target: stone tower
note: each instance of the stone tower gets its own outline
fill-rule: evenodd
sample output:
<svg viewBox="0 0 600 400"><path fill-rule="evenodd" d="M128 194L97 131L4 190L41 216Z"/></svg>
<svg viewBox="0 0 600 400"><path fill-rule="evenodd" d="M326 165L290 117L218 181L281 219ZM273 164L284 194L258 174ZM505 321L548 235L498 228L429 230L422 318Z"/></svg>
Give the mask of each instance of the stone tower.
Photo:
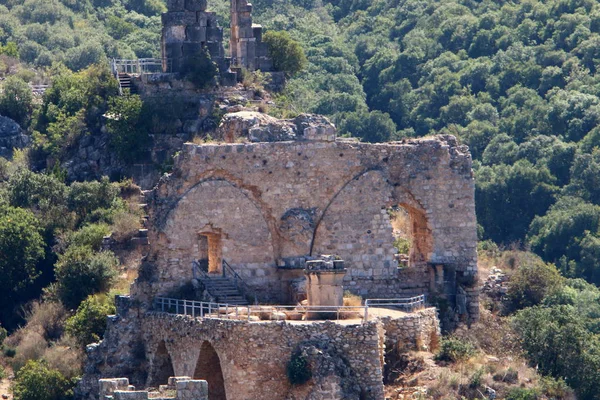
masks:
<svg viewBox="0 0 600 400"><path fill-rule="evenodd" d="M213 60L222 72L227 71L228 65L224 52L223 43L223 28L218 25L216 13L207 11L207 0L167 0L168 11L162 15L162 37L161 46L164 72L180 72L182 67L190 57L194 57L203 48L207 48Z"/></svg>
<svg viewBox="0 0 600 400"><path fill-rule="evenodd" d="M251 71L259 69L263 71L272 71L272 64L268 56L267 44L262 42L262 25L252 24L252 5L246 0L231 0L231 36L230 40L231 60L231 65L233 66L245 68Z"/></svg>

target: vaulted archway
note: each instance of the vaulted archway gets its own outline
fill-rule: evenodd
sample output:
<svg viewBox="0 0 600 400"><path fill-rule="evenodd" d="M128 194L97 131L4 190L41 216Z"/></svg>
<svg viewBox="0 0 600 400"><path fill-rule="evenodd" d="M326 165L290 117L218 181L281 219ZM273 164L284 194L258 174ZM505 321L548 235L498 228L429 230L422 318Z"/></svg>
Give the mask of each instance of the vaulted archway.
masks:
<svg viewBox="0 0 600 400"><path fill-rule="evenodd" d="M159 344L155 353L151 367L149 385L156 387L160 385L166 385L168 382L168 378L175 376L172 359L167 349L165 341L163 339Z"/></svg>
<svg viewBox="0 0 600 400"><path fill-rule="evenodd" d="M227 400L223 375L219 356L212 345L208 341L204 341L201 346L200 353L195 369L193 378L196 379L206 380L208 382L209 400Z"/></svg>

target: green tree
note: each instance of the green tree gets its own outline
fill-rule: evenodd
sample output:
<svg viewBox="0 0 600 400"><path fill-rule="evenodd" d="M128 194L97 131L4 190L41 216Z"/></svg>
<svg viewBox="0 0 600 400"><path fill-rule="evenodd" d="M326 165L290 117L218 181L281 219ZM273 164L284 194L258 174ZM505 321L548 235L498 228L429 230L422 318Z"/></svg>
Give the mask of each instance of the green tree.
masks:
<svg viewBox="0 0 600 400"><path fill-rule="evenodd" d="M57 370L50 369L44 361L38 361L30 360L17 372L14 387L14 396L15 400L67 400L72 399L75 382L66 378Z"/></svg>
<svg viewBox="0 0 600 400"><path fill-rule="evenodd" d="M396 126L388 114L377 111L371 112L362 112L341 114L337 119L339 130L341 134L349 134L352 136L357 137L366 142L385 142L393 139L396 134Z"/></svg>
<svg viewBox="0 0 600 400"><path fill-rule="evenodd" d="M105 251L96 253L88 246L80 246L76 245L69 247L64 254L60 255L57 263L55 267L55 271L57 287L57 293L59 298L67 308L75 309L88 296L94 294L108 291L116 275L116 268L118 261L112 252Z"/></svg>
<svg viewBox="0 0 600 400"><path fill-rule="evenodd" d="M123 160L130 162L138 160L146 153L149 140L149 134L151 118L144 111L144 103L138 95L116 96L110 100L108 115L110 116L107 122L107 128L110 135L112 147Z"/></svg>
<svg viewBox="0 0 600 400"><path fill-rule="evenodd" d="M30 211L3 205L0 209L0 273L3 277L0 281L0 309L7 313L11 313L16 301L24 290L40 275L40 271L36 268L37 263L44 257L44 245L39 222Z"/></svg>
<svg viewBox="0 0 600 400"><path fill-rule="evenodd" d="M91 343L98 342L102 337L106 328L106 316L115 313L114 300L107 295L92 295L85 299L79 306L75 314L67 320L66 327L66 332L75 338L79 344L83 347Z"/></svg>
<svg viewBox="0 0 600 400"><path fill-rule="evenodd" d="M524 264L523 262L519 267L515 273L511 276L507 296L507 305L510 312L539 304L543 301L545 297L557 291L562 287L564 279L554 265L545 263L537 257L529 257Z"/></svg>
<svg viewBox="0 0 600 400"><path fill-rule="evenodd" d="M283 72L288 76L292 76L300 72L306 67L307 61L305 54L300 43L291 38L288 32L282 31L268 31L263 35L263 40L267 45L269 50L269 54L271 58L275 69Z"/></svg>
<svg viewBox="0 0 600 400"><path fill-rule="evenodd" d="M7 116L23 126L26 126L30 117L33 105L33 101L31 89L26 82L16 76L9 76L4 82L2 86L2 91L0 91L0 114Z"/></svg>

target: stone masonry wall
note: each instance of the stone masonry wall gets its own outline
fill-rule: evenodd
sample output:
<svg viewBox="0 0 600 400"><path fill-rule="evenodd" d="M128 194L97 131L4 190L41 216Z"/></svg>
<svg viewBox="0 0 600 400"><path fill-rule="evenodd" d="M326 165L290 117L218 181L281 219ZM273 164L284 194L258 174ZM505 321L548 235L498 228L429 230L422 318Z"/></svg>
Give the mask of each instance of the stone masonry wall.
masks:
<svg viewBox="0 0 600 400"><path fill-rule="evenodd" d="M335 253L347 262L347 288L366 297L392 297L404 294L427 292L432 284L432 265L441 264L454 273L447 278L467 287L476 274L476 225L474 205L474 185L468 148L457 145L455 137L440 136L431 138L384 144L365 144L349 141L308 141L206 145L185 144L172 174L163 178L151 196L150 260L154 268L148 279L153 285L133 290L143 300L150 300L154 295L167 293L191 280L191 260L195 257L199 234L205 229L222 233L222 257L252 286L263 291L264 297L281 302L280 272L292 259ZM400 271L395 256L391 224L386 210L393 206L405 207L411 218L414 237L410 266ZM472 319L477 319L477 293L467 288L467 309ZM448 290L453 291L457 284L453 283Z"/></svg>
<svg viewBox="0 0 600 400"><path fill-rule="evenodd" d="M276 321L254 322L213 319L193 319L189 317L149 312L144 313L132 304L123 304L124 298L120 298L117 316L111 318L104 340L100 345L89 346L85 372L76 392L76 398L98 399L98 393L117 390L134 390L123 380L98 381L99 379L116 376L125 376L139 389L150 387L158 388L169 383L168 376L185 376L208 381L209 391L221 382L227 399L243 400L257 399L274 400L304 398L342 400L383 399L384 348L418 350L432 346L431 340L440 329L435 309L427 309L395 318L376 319L366 324L335 323L330 321L294 322ZM309 363L313 377L306 385L291 386L286 374L287 364L293 354L302 354ZM205 371L222 371L222 378L202 375L201 364Z"/></svg>

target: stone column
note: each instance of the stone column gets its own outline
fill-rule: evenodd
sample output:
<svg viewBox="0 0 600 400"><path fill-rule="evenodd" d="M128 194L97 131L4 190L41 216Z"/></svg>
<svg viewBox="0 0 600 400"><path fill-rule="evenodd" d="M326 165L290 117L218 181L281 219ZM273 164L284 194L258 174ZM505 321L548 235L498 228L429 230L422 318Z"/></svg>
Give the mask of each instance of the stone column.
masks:
<svg viewBox="0 0 600 400"><path fill-rule="evenodd" d="M335 309L329 308L324 308L321 310L315 307L323 306L328 307L339 307L343 306L343 281L346 271L342 260L334 260L333 257L324 256L319 259L306 262L305 274L307 278L307 283L306 288L307 294L308 306L313 307L307 314L307 319L335 319L337 315Z"/></svg>

